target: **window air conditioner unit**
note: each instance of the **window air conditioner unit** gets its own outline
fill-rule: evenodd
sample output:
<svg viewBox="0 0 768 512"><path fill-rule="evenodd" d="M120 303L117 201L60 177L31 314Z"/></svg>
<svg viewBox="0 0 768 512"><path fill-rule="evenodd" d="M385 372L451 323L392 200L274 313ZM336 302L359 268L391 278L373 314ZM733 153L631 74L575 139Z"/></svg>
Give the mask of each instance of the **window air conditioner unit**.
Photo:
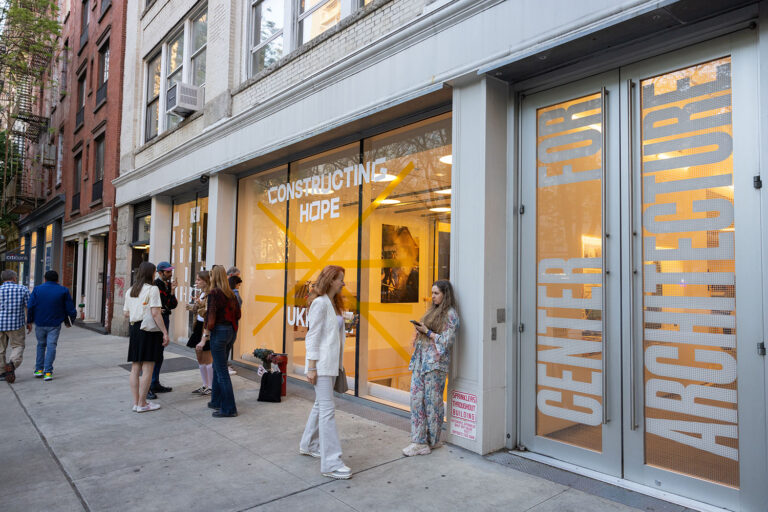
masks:
<svg viewBox="0 0 768 512"><path fill-rule="evenodd" d="M203 105L203 90L199 87L189 84L178 82L170 87L167 92L166 103L166 112L184 117L202 109Z"/></svg>

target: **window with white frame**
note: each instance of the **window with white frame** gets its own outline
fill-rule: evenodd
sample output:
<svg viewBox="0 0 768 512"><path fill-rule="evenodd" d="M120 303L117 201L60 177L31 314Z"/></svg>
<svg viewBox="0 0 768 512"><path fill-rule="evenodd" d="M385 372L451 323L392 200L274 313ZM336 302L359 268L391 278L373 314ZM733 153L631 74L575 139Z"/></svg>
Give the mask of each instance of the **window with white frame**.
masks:
<svg viewBox="0 0 768 512"><path fill-rule="evenodd" d="M99 87L107 83L109 74L109 67L110 51L109 40L99 49L99 70L98 83Z"/></svg>
<svg viewBox="0 0 768 512"><path fill-rule="evenodd" d="M298 19L298 44L302 45L315 38L334 26L340 21L342 12L342 0L299 0Z"/></svg>
<svg viewBox="0 0 768 512"><path fill-rule="evenodd" d="M193 85L204 87L206 80L206 60L207 38L207 9L198 14L191 22L191 76Z"/></svg>
<svg viewBox="0 0 768 512"><path fill-rule="evenodd" d="M192 84L204 88L206 82L207 6L196 11L172 31L166 41L162 43L160 50L146 61L147 68L145 126L145 143L159 134L175 127L181 122L182 118L174 114L166 114L166 109L168 90L176 83Z"/></svg>
<svg viewBox="0 0 768 512"><path fill-rule="evenodd" d="M273 64L287 54L336 26L340 20L372 3L374 0L248 0L246 5L249 10L248 17L246 69L248 77L252 77Z"/></svg>
<svg viewBox="0 0 768 512"><path fill-rule="evenodd" d="M146 119L145 134L145 141L148 141L157 136L160 129L160 106L161 76L161 54L156 54L149 62L147 66L147 81L146 94L147 102L145 118Z"/></svg>
<svg viewBox="0 0 768 512"><path fill-rule="evenodd" d="M170 89L172 85L178 82L183 82L183 77L184 67L183 63L184 49L184 30L176 34L167 45L165 69L166 71L165 90ZM171 129L179 124L182 118L173 114L166 114L166 129Z"/></svg>
<svg viewBox="0 0 768 512"><path fill-rule="evenodd" d="M282 57L284 41L283 29L285 17L285 0L250 0L251 4L250 11L250 41L249 76L253 76L271 65Z"/></svg>

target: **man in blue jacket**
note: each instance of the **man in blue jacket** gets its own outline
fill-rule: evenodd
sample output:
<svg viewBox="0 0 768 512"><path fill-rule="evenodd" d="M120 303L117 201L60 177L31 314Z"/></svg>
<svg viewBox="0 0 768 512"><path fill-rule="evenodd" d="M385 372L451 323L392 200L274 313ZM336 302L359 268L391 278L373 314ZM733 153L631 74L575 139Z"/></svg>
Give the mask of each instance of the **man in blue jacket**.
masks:
<svg viewBox="0 0 768 512"><path fill-rule="evenodd" d="M68 328L77 316L73 300L67 288L58 284L58 275L56 271L50 270L45 273L45 282L34 288L30 297L27 308L27 331L31 332L33 322L36 326L35 334L38 341L34 376L48 381L52 380L53 364L56 354L56 348L62 324L68 316L70 321L67 325Z"/></svg>

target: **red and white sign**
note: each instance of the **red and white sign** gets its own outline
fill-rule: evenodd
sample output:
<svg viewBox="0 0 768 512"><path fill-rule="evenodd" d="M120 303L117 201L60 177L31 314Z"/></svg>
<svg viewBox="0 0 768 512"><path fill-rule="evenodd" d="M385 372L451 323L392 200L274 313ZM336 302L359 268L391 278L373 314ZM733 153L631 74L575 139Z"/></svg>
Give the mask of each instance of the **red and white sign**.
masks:
<svg viewBox="0 0 768 512"><path fill-rule="evenodd" d="M454 390L451 394L450 409L450 434L472 440L476 440L477 406L477 396L472 394Z"/></svg>

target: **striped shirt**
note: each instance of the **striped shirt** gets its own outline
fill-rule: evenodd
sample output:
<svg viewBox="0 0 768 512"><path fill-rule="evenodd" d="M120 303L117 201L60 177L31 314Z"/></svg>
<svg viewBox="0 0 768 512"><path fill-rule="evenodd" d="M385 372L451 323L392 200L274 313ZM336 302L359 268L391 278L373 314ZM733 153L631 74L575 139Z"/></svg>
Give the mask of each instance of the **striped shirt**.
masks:
<svg viewBox="0 0 768 512"><path fill-rule="evenodd" d="M29 290L25 287L10 281L6 281L0 287L0 331L11 331L24 327L25 321L26 308L30 295Z"/></svg>

